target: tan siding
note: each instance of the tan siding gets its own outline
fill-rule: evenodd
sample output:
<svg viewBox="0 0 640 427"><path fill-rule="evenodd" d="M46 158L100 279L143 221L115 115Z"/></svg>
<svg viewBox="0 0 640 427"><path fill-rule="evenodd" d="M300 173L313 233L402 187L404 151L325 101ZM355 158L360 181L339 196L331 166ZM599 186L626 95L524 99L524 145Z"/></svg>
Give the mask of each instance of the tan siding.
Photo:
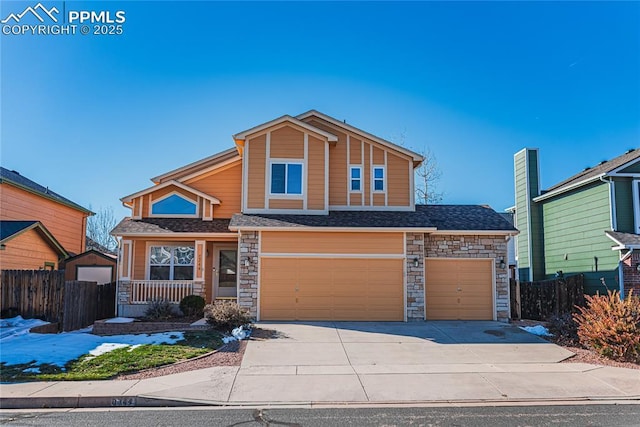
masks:
<svg viewBox="0 0 640 427"><path fill-rule="evenodd" d="M86 233L85 214L77 210L4 183L0 185L0 220L39 220L53 235L60 244L68 251L76 254L84 251L84 237Z"/></svg>
<svg viewBox="0 0 640 427"><path fill-rule="evenodd" d="M373 206L385 206L385 195L382 193L374 193L373 196Z"/></svg>
<svg viewBox="0 0 640 427"><path fill-rule="evenodd" d="M403 233L370 233L344 232L262 232L261 249L262 253L307 253L348 254L404 254Z"/></svg>
<svg viewBox="0 0 640 427"><path fill-rule="evenodd" d="M365 142L364 147L364 156L363 183L364 205L369 207L371 204L370 195L370 176L371 172L370 163L370 149L371 145Z"/></svg>
<svg viewBox="0 0 640 427"><path fill-rule="evenodd" d="M353 206L361 206L362 204L362 193L354 192L353 191L350 195L350 205Z"/></svg>
<svg viewBox="0 0 640 427"><path fill-rule="evenodd" d="M266 135L261 135L247 141L248 151L248 169L247 196L247 207L251 209L261 209L265 208L264 204L265 190L266 144Z"/></svg>
<svg viewBox="0 0 640 427"><path fill-rule="evenodd" d="M124 244L122 247L121 259L121 263L118 268L120 277L126 277L129 273L129 258L132 247L133 242L130 244Z"/></svg>
<svg viewBox="0 0 640 427"><path fill-rule="evenodd" d="M89 253L65 263L65 280L77 280L77 266L112 266L112 281L116 280L116 259L107 259L94 253Z"/></svg>
<svg viewBox="0 0 640 427"><path fill-rule="evenodd" d="M324 193L325 191L325 150L326 142L316 138L309 136L308 141L308 167L307 186L308 190L307 201L307 208L311 210L326 210Z"/></svg>
<svg viewBox="0 0 640 427"><path fill-rule="evenodd" d="M387 182L388 206L409 206L411 194L410 193L409 170L409 161L388 152L387 161L387 166L386 170L387 174Z"/></svg>
<svg viewBox="0 0 640 427"><path fill-rule="evenodd" d="M314 120L305 120L311 125L331 133L339 138L337 142L329 145L329 204L343 206L347 204L347 176L346 141L346 134L339 130L320 121Z"/></svg>
<svg viewBox="0 0 640 427"><path fill-rule="evenodd" d="M6 243L6 248L0 251L0 268L5 269L22 269L37 270L43 268L46 262L50 262L54 263L54 269L58 269L58 255L55 250L51 248L46 240L42 237L38 231L31 229L12 239Z"/></svg>
<svg viewBox="0 0 640 427"><path fill-rule="evenodd" d="M270 158L281 158L302 159L304 156L304 133L289 126L286 126L271 132L270 143Z"/></svg>
<svg viewBox="0 0 640 427"><path fill-rule="evenodd" d="M303 201L299 199L290 200L280 199L270 199L269 202L269 209L303 209Z"/></svg>
<svg viewBox="0 0 640 427"><path fill-rule="evenodd" d="M349 160L352 165L357 165L361 164L362 160L362 141L352 136L350 138L350 160Z"/></svg>
<svg viewBox="0 0 640 427"><path fill-rule="evenodd" d="M183 189L173 185L168 186L149 193L150 203L153 203L153 201L156 201L164 196L173 192L179 193L179 194L192 201L197 203L198 196L195 195Z"/></svg>
<svg viewBox="0 0 640 427"><path fill-rule="evenodd" d="M374 145L373 148L373 164L376 165L384 165L384 150Z"/></svg>
<svg viewBox="0 0 640 427"><path fill-rule="evenodd" d="M133 251L132 261L133 267L132 269L133 275L132 279L137 280L146 280L146 263L147 259L146 246L146 242L143 240L133 240Z"/></svg>
<svg viewBox="0 0 640 427"><path fill-rule="evenodd" d="M218 171L214 171L201 177L197 177L185 182L185 184L219 199L221 203L220 205L214 205L214 218L231 218L234 213L239 213L241 209L242 168L242 163L239 161L228 167L222 168Z"/></svg>

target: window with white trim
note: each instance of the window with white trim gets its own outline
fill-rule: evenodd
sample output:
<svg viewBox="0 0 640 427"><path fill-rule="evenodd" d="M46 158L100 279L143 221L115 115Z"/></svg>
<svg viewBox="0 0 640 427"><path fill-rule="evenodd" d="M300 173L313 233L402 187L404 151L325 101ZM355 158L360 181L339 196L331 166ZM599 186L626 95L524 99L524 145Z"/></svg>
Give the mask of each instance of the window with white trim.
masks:
<svg viewBox="0 0 640 427"><path fill-rule="evenodd" d="M303 172L302 163L297 163L280 162L271 164L271 194L302 195L302 182Z"/></svg>
<svg viewBox="0 0 640 427"><path fill-rule="evenodd" d="M181 246L176 246L163 245L159 246L151 246L149 254L149 280L193 280L194 276L194 259L195 251L194 246L187 245Z"/></svg>
<svg viewBox="0 0 640 427"><path fill-rule="evenodd" d="M352 166L350 169L350 191L355 192L362 192L362 168L359 166Z"/></svg>
<svg viewBox="0 0 640 427"><path fill-rule="evenodd" d="M385 192L385 167L373 167L373 190L377 192Z"/></svg>
<svg viewBox="0 0 640 427"><path fill-rule="evenodd" d="M168 196L152 202L151 207L151 215L197 215L197 203L176 193L173 193Z"/></svg>

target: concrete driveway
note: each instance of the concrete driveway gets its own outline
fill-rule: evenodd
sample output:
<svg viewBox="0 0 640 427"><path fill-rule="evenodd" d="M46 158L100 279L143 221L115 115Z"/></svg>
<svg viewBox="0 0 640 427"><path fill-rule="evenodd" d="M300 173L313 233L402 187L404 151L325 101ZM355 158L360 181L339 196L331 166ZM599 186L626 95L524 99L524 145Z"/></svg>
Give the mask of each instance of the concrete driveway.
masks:
<svg viewBox="0 0 640 427"><path fill-rule="evenodd" d="M513 326L496 322L446 321L416 323L354 322L263 323L256 325L268 334L261 338L259 334L248 343L242 364L231 387L228 402L393 402L438 401L498 401L527 399L626 398L640 394L637 372L604 368L586 364L558 364L573 353Z"/></svg>

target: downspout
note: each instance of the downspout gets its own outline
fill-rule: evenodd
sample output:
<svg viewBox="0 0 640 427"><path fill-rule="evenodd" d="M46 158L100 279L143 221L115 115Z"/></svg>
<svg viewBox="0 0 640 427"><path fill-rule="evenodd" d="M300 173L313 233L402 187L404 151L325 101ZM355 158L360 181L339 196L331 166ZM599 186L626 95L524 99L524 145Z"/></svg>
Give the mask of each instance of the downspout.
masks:
<svg viewBox="0 0 640 427"><path fill-rule="evenodd" d="M610 226L612 231L617 231L617 225L615 197L615 187L613 181L610 176L608 180L606 176L600 176L599 179L603 182L609 184L609 193L610 215Z"/></svg>

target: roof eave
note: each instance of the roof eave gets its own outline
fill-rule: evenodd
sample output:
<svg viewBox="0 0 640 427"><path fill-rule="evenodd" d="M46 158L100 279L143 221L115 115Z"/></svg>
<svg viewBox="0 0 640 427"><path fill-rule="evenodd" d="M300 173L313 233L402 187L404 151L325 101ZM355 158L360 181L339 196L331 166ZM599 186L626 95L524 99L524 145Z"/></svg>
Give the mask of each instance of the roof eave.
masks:
<svg viewBox="0 0 640 427"><path fill-rule="evenodd" d="M430 233L435 231L436 227L335 227L313 226L296 225L290 226L260 226L248 225L246 226L229 226L229 229L233 231L304 231L317 232L419 232Z"/></svg>
<svg viewBox="0 0 640 427"><path fill-rule="evenodd" d="M606 173L602 173L595 176L589 178L567 186L561 187L543 194L532 199L535 203L536 202L542 201L555 196L575 189L599 180L607 175Z"/></svg>
<svg viewBox="0 0 640 427"><path fill-rule="evenodd" d="M337 142L337 136L318 128L289 115L285 115L275 119L238 133L231 136L237 144L241 141L245 140L247 136L255 134L271 127L285 122L289 122L298 126L299 126L324 137L330 142Z"/></svg>

